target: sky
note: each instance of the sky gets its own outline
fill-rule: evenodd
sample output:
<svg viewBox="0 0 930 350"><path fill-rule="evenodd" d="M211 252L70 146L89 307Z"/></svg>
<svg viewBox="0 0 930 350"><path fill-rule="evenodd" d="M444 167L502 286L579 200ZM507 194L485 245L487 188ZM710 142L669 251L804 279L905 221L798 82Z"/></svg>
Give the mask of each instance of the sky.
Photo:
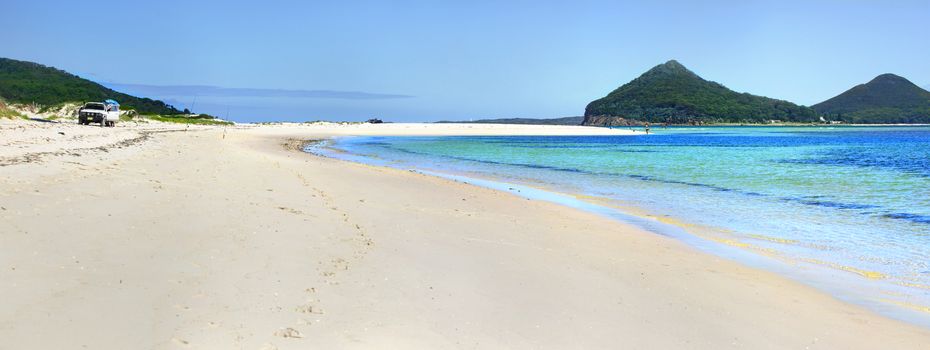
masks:
<svg viewBox="0 0 930 350"><path fill-rule="evenodd" d="M923 87L930 84L930 0L910 1L835 0L732 1L364 1L210 1L2 0L0 56L53 66L129 93L164 99L173 105L240 121L363 120L376 117L389 121L425 121L520 117L543 118L583 115L585 105L661 63L674 58L706 79L716 81L736 91L783 99L805 105L815 104L884 73L896 73Z"/></svg>

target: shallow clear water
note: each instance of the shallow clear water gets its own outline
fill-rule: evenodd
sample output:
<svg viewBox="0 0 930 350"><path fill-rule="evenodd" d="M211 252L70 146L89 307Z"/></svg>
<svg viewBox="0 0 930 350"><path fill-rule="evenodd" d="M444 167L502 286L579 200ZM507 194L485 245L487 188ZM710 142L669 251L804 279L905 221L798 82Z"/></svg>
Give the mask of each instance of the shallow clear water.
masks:
<svg viewBox="0 0 930 350"><path fill-rule="evenodd" d="M764 257L769 267L789 274L800 271L795 277L837 293L840 297L869 304L883 311L908 310L910 318L930 316L930 127L695 127L654 130L655 134L636 136L534 137L362 137L341 139L329 146L328 155L391 166L467 176L571 194L587 202L681 229L699 240L715 243L709 250L720 252L736 250Z"/></svg>

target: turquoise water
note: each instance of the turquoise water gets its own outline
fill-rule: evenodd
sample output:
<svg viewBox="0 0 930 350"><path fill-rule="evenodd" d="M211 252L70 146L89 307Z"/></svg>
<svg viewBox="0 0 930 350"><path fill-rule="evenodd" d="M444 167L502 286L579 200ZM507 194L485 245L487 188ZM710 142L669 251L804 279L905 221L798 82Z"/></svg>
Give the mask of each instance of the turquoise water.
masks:
<svg viewBox="0 0 930 350"><path fill-rule="evenodd" d="M654 130L654 134L635 136L538 137L361 137L340 139L321 151L331 156L384 165L480 179L566 194L658 232L685 232L672 235L712 252L780 272L825 289L844 299L861 303L897 317L929 325L930 311L930 127L685 127Z"/></svg>

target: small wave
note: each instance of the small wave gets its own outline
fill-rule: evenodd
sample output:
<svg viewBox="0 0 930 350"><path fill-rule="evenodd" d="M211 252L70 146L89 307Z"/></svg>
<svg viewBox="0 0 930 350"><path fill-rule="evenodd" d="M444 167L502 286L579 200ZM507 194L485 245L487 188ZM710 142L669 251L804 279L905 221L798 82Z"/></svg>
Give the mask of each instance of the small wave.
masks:
<svg viewBox="0 0 930 350"><path fill-rule="evenodd" d="M821 200L814 200L796 197L782 197L781 200L788 202L794 202L806 205L824 207L847 210L856 209L870 209L879 208L878 206L869 204L847 203L833 201Z"/></svg>
<svg viewBox="0 0 930 350"><path fill-rule="evenodd" d="M881 216L885 218L904 220L910 221L916 223L930 224L930 216L908 213L889 213Z"/></svg>

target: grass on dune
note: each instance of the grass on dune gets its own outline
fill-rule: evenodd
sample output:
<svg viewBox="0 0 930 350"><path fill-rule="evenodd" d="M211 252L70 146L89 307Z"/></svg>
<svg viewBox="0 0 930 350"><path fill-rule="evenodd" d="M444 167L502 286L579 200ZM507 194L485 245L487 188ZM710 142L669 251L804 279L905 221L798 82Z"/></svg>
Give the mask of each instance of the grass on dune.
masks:
<svg viewBox="0 0 930 350"><path fill-rule="evenodd" d="M0 119L25 119L26 117L20 113L7 107L1 100L0 103Z"/></svg>

